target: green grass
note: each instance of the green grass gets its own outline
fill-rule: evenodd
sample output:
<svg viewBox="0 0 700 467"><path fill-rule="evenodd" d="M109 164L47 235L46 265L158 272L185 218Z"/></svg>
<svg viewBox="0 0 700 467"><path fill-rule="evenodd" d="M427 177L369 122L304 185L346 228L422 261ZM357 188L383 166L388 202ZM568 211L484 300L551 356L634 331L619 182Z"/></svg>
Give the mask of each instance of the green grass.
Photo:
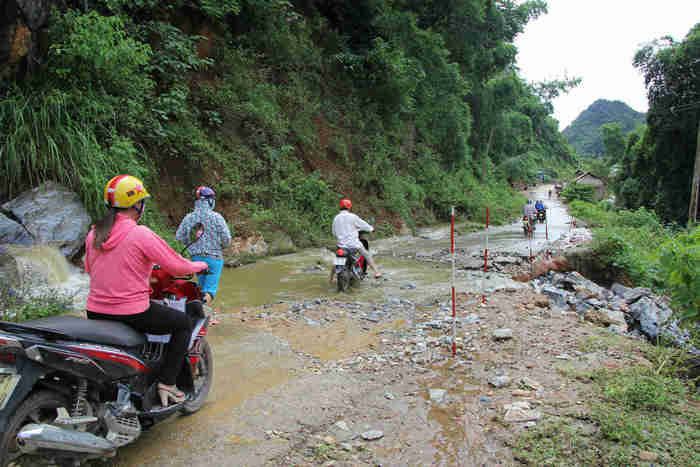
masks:
<svg viewBox="0 0 700 467"><path fill-rule="evenodd" d="M543 421L535 428L522 433L513 444L514 456L526 465L571 466L608 466L645 465L640 456L640 451L648 451L658 456L658 465L692 466L700 464L700 451L698 441L700 437L700 411L688 403L688 398L692 393L693 383L676 378L679 366L670 364L665 372L660 362L667 361L669 356L658 353L659 359L652 361L653 368L634 367L621 371L601 369L588 372L593 385L593 396L586 402L591 408L586 415L575 419L553 416Z"/></svg>
<svg viewBox="0 0 700 467"><path fill-rule="evenodd" d="M148 173L137 151L129 138L104 133L89 111L102 112L101 121L109 121L109 106L99 103L84 95L76 96L57 90L43 90L33 93L18 90L0 101L0 170L3 174L0 180L0 192L7 194L10 198L29 186L33 187L47 180L55 180L74 189L81 197L91 215L95 216L102 212L103 206L102 196L104 184L117 173L129 173L143 178ZM94 105L101 109L88 109Z"/></svg>

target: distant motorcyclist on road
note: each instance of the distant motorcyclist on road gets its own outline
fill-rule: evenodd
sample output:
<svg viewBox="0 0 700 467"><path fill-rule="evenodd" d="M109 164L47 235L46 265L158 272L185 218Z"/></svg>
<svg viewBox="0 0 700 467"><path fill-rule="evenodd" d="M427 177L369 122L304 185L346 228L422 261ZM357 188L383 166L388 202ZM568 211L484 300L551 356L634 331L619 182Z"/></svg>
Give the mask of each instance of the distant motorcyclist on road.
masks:
<svg viewBox="0 0 700 467"><path fill-rule="evenodd" d="M545 210L545 207L542 200L538 200L535 205L535 207L537 211L541 211Z"/></svg>
<svg viewBox="0 0 700 467"><path fill-rule="evenodd" d="M229 246L232 240L230 231L223 216L213 210L216 196L212 188L200 185L195 192L195 210L186 215L176 231L176 239L185 244L189 244L192 231L198 229L194 227L200 225L204 227L204 231L201 237L191 245L188 248L193 260L207 263L209 274L198 276L198 281L204 295L205 303L211 302L216 295L223 266L223 249Z"/></svg>
<svg viewBox="0 0 700 467"><path fill-rule="evenodd" d="M379 278L383 275L378 270L372 257L359 238L359 231L371 232L374 230L372 226L350 211L352 204L349 199L344 198L340 202L340 213L335 216L332 225L332 231L337 243L338 248L349 248L359 250L360 254L364 256L369 266L375 273L375 278ZM329 281L332 283L335 275L335 267L331 264L331 268Z"/></svg>
<svg viewBox="0 0 700 467"><path fill-rule="evenodd" d="M534 205L532 200L528 200L526 204L524 205L523 210L523 215L528 217L528 220L533 229L534 230L537 213L537 209Z"/></svg>
<svg viewBox="0 0 700 467"><path fill-rule="evenodd" d="M523 210L523 215L529 217L529 218L533 218L536 216L537 210L534 205L532 200L528 200L526 204L524 205Z"/></svg>

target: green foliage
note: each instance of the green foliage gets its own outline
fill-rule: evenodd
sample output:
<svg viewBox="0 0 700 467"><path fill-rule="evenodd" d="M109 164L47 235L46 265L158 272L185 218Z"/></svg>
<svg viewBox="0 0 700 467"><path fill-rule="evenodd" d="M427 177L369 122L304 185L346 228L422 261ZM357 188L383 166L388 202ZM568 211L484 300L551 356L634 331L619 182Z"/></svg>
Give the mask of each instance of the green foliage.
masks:
<svg viewBox="0 0 700 467"><path fill-rule="evenodd" d="M219 20L225 19L226 16L239 13L241 6L239 0L135 0L102 0L109 10L114 12L163 9L166 10L172 10L186 6L196 10L199 10L209 17Z"/></svg>
<svg viewBox="0 0 700 467"><path fill-rule="evenodd" d="M683 224L687 222L694 157L697 148L698 122L700 118L700 79L700 23L692 27L683 41L678 42L667 36L643 47L635 55L634 64L644 75L650 107L647 118L647 130L628 150L623 168L619 176L619 180L633 179L638 192L633 194L628 186L621 188L625 195L621 200L626 207L641 205L654 210L665 220Z"/></svg>
<svg viewBox="0 0 700 467"><path fill-rule="evenodd" d="M240 4L239 0L199 0L202 11L214 18L221 19L231 14L237 14L240 10Z"/></svg>
<svg viewBox="0 0 700 467"><path fill-rule="evenodd" d="M592 185L582 184L572 184L567 185L562 191L560 196L565 199L567 203L578 200L581 201L593 202L595 190L596 187Z"/></svg>
<svg viewBox="0 0 700 467"><path fill-rule="evenodd" d="M19 88L12 95L0 102L0 153L2 157L2 170L5 175L0 182L0 191L7 193L11 196L27 185L34 186L48 179L54 179L75 188L82 198L89 212L95 217L101 214L103 207L102 193L104 185L114 174L127 173L144 178L148 173L145 162L129 138L112 133L104 135L89 114L85 116L84 105L91 100L76 99L70 94L57 90L27 94Z"/></svg>
<svg viewBox="0 0 700 467"><path fill-rule="evenodd" d="M585 157L597 157L603 155L606 151L602 130L603 125L610 124L620 125L620 129L623 135L627 135L638 126L644 123L645 114L637 112L621 101L611 101L599 99L580 114L562 133L580 156Z"/></svg>
<svg viewBox="0 0 700 467"><path fill-rule="evenodd" d="M82 89L102 89L106 93L132 99L143 99L154 84L144 70L151 56L151 47L129 36L126 31L124 22L120 16L102 16L95 12L83 14L70 10L62 15L53 14L55 19L50 32L52 39L49 55L49 68L66 85Z"/></svg>
<svg viewBox="0 0 700 467"><path fill-rule="evenodd" d="M606 158L614 162L621 160L624 155L625 147L625 138L622 125L618 122L613 123L608 123L601 125L600 130L604 148L604 154Z"/></svg>
<svg viewBox="0 0 700 467"><path fill-rule="evenodd" d="M674 307L682 311L681 318L693 321L700 321L700 229L696 228L690 233L682 233L665 243L661 249L661 270L666 283L671 293Z"/></svg>
<svg viewBox="0 0 700 467"><path fill-rule="evenodd" d="M623 210L615 212L611 211L607 203L601 202L596 205L575 200L570 206L570 212L572 216L586 220L594 229L594 251L604 263L614 267L623 272L634 284L664 289L668 285L661 272L661 252L660 245L673 238L674 232L663 225L656 214L643 208L633 211Z"/></svg>
<svg viewBox="0 0 700 467"><path fill-rule="evenodd" d="M607 378L603 386L602 394L606 398L624 408L634 410L638 409L663 411L671 408L678 403L685 394L686 388L678 378L665 377L647 372L632 372L625 374L616 374L615 377Z"/></svg>
<svg viewBox="0 0 700 467"><path fill-rule="evenodd" d="M688 388L682 380L661 375L647 368L632 368L624 371L595 370L591 376L596 389L588 403L592 408L586 417L578 420L556 417L550 417L534 429L522 432L514 444L514 453L517 458L528 465L589 466L610 466L640 465L639 450L655 452L659 457L659 463L666 465L694 465L700 462L700 453L696 450L697 438L700 434L697 409L687 406Z"/></svg>
<svg viewBox="0 0 700 467"><path fill-rule="evenodd" d="M285 230L300 247L324 241L340 193L362 194L356 199L388 234L399 216L408 224L448 218L451 206L474 221L484 221L486 208L491 206L491 222L503 222L519 210L524 201L508 185L530 177L530 171L566 172L574 157L560 136L552 116L551 98L577 84L575 79L528 85L513 69L516 53L513 41L529 21L547 11L544 1L510 2L459 0L437 9L427 1L290 2L283 0L101 0L78 5L82 11L55 8L50 22L48 55L42 75L21 83L0 105L0 123L3 172L10 175L0 182L2 197L51 177L75 186L95 218L102 214L101 191L105 181L122 171L143 177L157 202L160 179L165 176L181 185L170 189L179 198L168 202L168 216L177 217L182 195L203 182L215 184L225 206L248 231ZM145 221L170 240L170 225L151 202ZM207 28L207 47L197 48L205 39L189 34Z"/></svg>

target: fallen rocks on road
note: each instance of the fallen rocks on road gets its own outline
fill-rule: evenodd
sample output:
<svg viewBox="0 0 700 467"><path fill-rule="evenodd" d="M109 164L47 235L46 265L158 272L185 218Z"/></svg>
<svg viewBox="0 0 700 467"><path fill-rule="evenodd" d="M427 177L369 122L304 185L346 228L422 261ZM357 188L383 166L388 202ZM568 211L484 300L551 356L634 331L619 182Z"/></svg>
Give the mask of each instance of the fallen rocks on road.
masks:
<svg viewBox="0 0 700 467"><path fill-rule="evenodd" d="M627 334L646 337L651 343L657 343L660 338L667 340L680 347L688 344L690 336L688 331L679 327L679 322L666 297L656 296L647 288L629 288L616 283L609 289L601 286L574 271L566 273L551 272L531 282L536 291L548 297L554 310L562 312L576 312L580 319L605 327L616 334ZM691 353L700 354L700 350L691 348Z"/></svg>

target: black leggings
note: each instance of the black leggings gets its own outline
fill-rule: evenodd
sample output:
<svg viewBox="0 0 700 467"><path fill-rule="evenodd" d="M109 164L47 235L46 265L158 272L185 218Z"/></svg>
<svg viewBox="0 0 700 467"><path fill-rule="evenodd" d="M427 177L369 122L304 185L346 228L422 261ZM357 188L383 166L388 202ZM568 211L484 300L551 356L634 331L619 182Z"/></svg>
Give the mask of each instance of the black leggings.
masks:
<svg viewBox="0 0 700 467"><path fill-rule="evenodd" d="M151 302L150 306L145 312L129 315L112 315L87 311L88 319L120 321L127 324L137 330L148 334L171 334L171 338L166 351L166 355L160 373L160 381L167 385L174 385L188 350L188 346L192 330L192 324L187 314L173 309L163 305Z"/></svg>

